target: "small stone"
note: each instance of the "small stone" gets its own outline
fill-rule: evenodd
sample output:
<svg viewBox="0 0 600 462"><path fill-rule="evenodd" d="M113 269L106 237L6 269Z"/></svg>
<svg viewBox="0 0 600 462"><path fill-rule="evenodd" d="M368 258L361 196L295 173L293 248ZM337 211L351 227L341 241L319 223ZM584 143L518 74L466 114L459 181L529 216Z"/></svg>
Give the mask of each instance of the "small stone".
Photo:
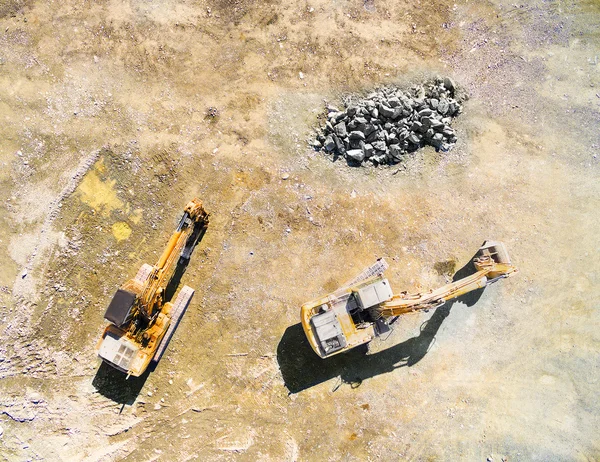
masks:
<svg viewBox="0 0 600 462"><path fill-rule="evenodd" d="M285 180L289 179L290 175L287 173L283 173L285 174L281 175L281 179L284 180Z"/></svg>
<svg viewBox="0 0 600 462"><path fill-rule="evenodd" d="M352 131L349 135L349 139L352 140L365 140L365 134L361 131Z"/></svg>
<svg viewBox="0 0 600 462"><path fill-rule="evenodd" d="M368 136L377 130L375 126L372 124L367 124L364 129L363 132L365 136Z"/></svg>
<svg viewBox="0 0 600 462"><path fill-rule="evenodd" d="M349 147L349 149L361 149L361 147L364 143L364 141L362 140L356 139L352 139L354 140L350 140L348 145Z"/></svg>
<svg viewBox="0 0 600 462"><path fill-rule="evenodd" d="M153 397L153 393L150 391L148 391L147 394L147 396L151 397L152 395Z"/></svg>
<svg viewBox="0 0 600 462"><path fill-rule="evenodd" d="M347 108L346 113L349 117L351 117L355 116L357 112L357 108L355 106L351 106Z"/></svg>
<svg viewBox="0 0 600 462"><path fill-rule="evenodd" d="M429 115L431 115L433 111L429 108L424 108L418 112L419 117L431 116Z"/></svg>
<svg viewBox="0 0 600 462"><path fill-rule="evenodd" d="M375 130L369 134L366 139L367 144L368 143L372 143L378 140L379 139L377 130Z"/></svg>
<svg viewBox="0 0 600 462"><path fill-rule="evenodd" d="M333 151L335 147L335 143L332 137L333 136L327 136L325 140L324 147L327 152L331 152Z"/></svg>
<svg viewBox="0 0 600 462"><path fill-rule="evenodd" d="M304 74L301 72L299 72L299 77L300 79L304 79Z"/></svg>
<svg viewBox="0 0 600 462"><path fill-rule="evenodd" d="M445 99L441 99L438 104L437 109L438 112L442 115L446 115L449 109L449 104L447 100Z"/></svg>
<svg viewBox="0 0 600 462"><path fill-rule="evenodd" d="M451 127L445 126L442 131L442 134L446 136L447 137L453 136L455 132L454 131Z"/></svg>
<svg viewBox="0 0 600 462"><path fill-rule="evenodd" d="M410 130L416 132L421 132L423 128L423 124L420 122L416 121L411 125Z"/></svg>
<svg viewBox="0 0 600 462"><path fill-rule="evenodd" d="M414 133L413 133L408 136L407 140L413 144L417 145L420 143L420 139L418 135Z"/></svg>
<svg viewBox="0 0 600 462"><path fill-rule="evenodd" d="M374 151L374 149L372 145L367 143L368 144L364 144L363 149L362 148L365 158L369 158L373 155Z"/></svg>
<svg viewBox="0 0 600 462"><path fill-rule="evenodd" d="M387 102L389 107L393 108L398 107L401 103L400 104L400 99L397 97L391 97L393 98L389 98Z"/></svg>
<svg viewBox="0 0 600 462"><path fill-rule="evenodd" d="M365 156L363 150L359 149L351 149L353 150L348 150L346 153L347 157L348 157L358 162L362 162L364 160Z"/></svg>
<svg viewBox="0 0 600 462"><path fill-rule="evenodd" d="M334 126L334 130L337 136L341 138L345 138L347 135L346 125L343 121L338 123L338 124Z"/></svg>
<svg viewBox="0 0 600 462"><path fill-rule="evenodd" d="M317 139L314 139L312 143L313 148L317 149L318 150L322 147L322 143Z"/></svg>
<svg viewBox="0 0 600 462"><path fill-rule="evenodd" d="M339 138L337 135L333 134L332 137L334 141L335 145L335 149L341 154L345 151L345 147L343 143Z"/></svg>
<svg viewBox="0 0 600 462"><path fill-rule="evenodd" d="M440 121L433 119L432 118L430 126L433 130L441 132L444 129L445 125Z"/></svg>
<svg viewBox="0 0 600 462"><path fill-rule="evenodd" d="M436 133L430 141L431 145L438 149L442 147L443 141L443 135L440 133Z"/></svg>
<svg viewBox="0 0 600 462"><path fill-rule="evenodd" d="M386 145L385 141L377 141L373 143L373 148L377 151L385 151L386 149Z"/></svg>
<svg viewBox="0 0 600 462"><path fill-rule="evenodd" d="M381 104L379 108L379 110L380 114L384 117L391 118L394 114L394 110L391 108L382 104Z"/></svg>
<svg viewBox="0 0 600 462"><path fill-rule="evenodd" d="M21 272L21 277L22 279L26 277L28 273L27 270L23 270L22 274Z"/></svg>
<svg viewBox="0 0 600 462"><path fill-rule="evenodd" d="M1 438L4 432L4 430L1 426L0 429L0 436Z"/></svg>
<svg viewBox="0 0 600 462"><path fill-rule="evenodd" d="M454 93L455 89L455 85L454 81L450 78L449 77L445 77L443 80L443 85L446 89L452 93Z"/></svg>
<svg viewBox="0 0 600 462"><path fill-rule="evenodd" d="M400 160L402 153L402 152L399 146L395 145L391 145L389 149L389 154L395 159Z"/></svg>

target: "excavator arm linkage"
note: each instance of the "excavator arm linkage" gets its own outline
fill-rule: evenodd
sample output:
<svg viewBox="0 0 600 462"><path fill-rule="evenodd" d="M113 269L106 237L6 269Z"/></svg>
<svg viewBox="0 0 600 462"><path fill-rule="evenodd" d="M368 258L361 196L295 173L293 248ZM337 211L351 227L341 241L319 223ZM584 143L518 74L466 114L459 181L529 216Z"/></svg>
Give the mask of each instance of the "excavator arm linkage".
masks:
<svg viewBox="0 0 600 462"><path fill-rule="evenodd" d="M477 271L473 274L432 291L424 293L409 294L405 292L394 296L389 300L374 308L382 317L391 317L415 311L434 308L442 305L448 301L470 292L484 287L500 279L511 276L517 270L511 263L503 243L486 241L472 261Z"/></svg>

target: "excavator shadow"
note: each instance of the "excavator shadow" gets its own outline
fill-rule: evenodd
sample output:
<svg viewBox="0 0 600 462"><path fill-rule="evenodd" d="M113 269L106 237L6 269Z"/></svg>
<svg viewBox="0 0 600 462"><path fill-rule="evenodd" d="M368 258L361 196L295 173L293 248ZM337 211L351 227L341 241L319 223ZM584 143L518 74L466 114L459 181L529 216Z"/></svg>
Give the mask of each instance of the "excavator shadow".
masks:
<svg viewBox="0 0 600 462"><path fill-rule="evenodd" d="M146 381L150 373L149 369L144 372L140 377L130 377L126 380L126 375L107 364L102 362L92 382L92 384L98 393L107 398L119 404L126 405L132 405L135 401Z"/></svg>
<svg viewBox="0 0 600 462"><path fill-rule="evenodd" d="M186 270L191 258L180 258L178 262L172 277L167 286L165 290L165 301L171 301L176 291L180 284L181 279ZM198 245L202 240L206 232L206 228L201 230L194 247Z"/></svg>
<svg viewBox="0 0 600 462"><path fill-rule="evenodd" d="M347 352L327 359L321 359L312 350L307 340L300 323L287 328L277 348L277 359L284 382L290 393L296 393L339 376L342 383L347 383L356 388L365 380L381 374L387 373L404 366L410 367L416 364L426 355L434 341L437 333L443 322L449 314L454 303L461 302L468 306L474 305L482 295L484 289L479 289L449 302L435 310L429 320L422 324L419 335L387 349L373 354L368 354L367 346L363 345ZM453 280L462 279L476 271L471 261L454 275Z"/></svg>

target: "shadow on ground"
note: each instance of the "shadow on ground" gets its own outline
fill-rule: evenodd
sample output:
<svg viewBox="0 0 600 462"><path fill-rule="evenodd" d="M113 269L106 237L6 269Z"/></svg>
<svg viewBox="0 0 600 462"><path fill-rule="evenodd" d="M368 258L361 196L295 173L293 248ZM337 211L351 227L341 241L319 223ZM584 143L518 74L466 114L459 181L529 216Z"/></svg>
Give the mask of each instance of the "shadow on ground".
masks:
<svg viewBox="0 0 600 462"><path fill-rule="evenodd" d="M484 289L479 289L449 302L435 310L430 319L422 324L419 335L387 349L370 355L366 344L342 354L324 360L317 356L310 347L300 323L287 328L277 348L277 359L284 382L290 393L296 393L336 377L341 377L341 383L347 383L354 387L360 386L362 381L381 374L387 373L404 366L410 367L417 363L426 355L434 341L437 333L443 322L449 314L454 303L459 302L472 306L478 301ZM469 264L459 270L453 277L454 282L476 272L471 260Z"/></svg>
<svg viewBox="0 0 600 462"><path fill-rule="evenodd" d="M126 374L115 369L106 363L102 362L92 382L92 384L98 392L105 397L119 404L128 405L132 405L136 399L144 385L150 373L150 369L147 369L143 375L139 377L131 377L126 380Z"/></svg>

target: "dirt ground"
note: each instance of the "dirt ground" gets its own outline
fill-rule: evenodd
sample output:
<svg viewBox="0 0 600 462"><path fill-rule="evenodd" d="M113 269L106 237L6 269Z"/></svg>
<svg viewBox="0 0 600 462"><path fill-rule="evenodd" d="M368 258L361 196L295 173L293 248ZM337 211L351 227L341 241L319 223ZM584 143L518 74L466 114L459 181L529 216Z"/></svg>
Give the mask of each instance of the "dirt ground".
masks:
<svg viewBox="0 0 600 462"><path fill-rule="evenodd" d="M309 0L66 1L0 0L0 178L2 194L0 224L0 460L179 461L548 460L600 460L600 354L600 238L597 229L600 218L600 5L599 1L475 1ZM396 167L355 169L310 150L307 144L325 101L336 103L346 91L366 91L385 83L403 84L436 74L452 76L471 96L455 123L460 143L447 155L427 148ZM298 324L300 304L333 290L381 256L391 264L387 274L395 292L440 286L473 255L484 239L504 240L519 273L486 289L476 301L451 303L437 311L404 316L386 341L322 362L308 348ZM94 349L105 324L103 313L117 287L160 254L188 198L200 197L212 220L181 281L197 292L163 360L154 372L129 381L98 362Z"/></svg>

